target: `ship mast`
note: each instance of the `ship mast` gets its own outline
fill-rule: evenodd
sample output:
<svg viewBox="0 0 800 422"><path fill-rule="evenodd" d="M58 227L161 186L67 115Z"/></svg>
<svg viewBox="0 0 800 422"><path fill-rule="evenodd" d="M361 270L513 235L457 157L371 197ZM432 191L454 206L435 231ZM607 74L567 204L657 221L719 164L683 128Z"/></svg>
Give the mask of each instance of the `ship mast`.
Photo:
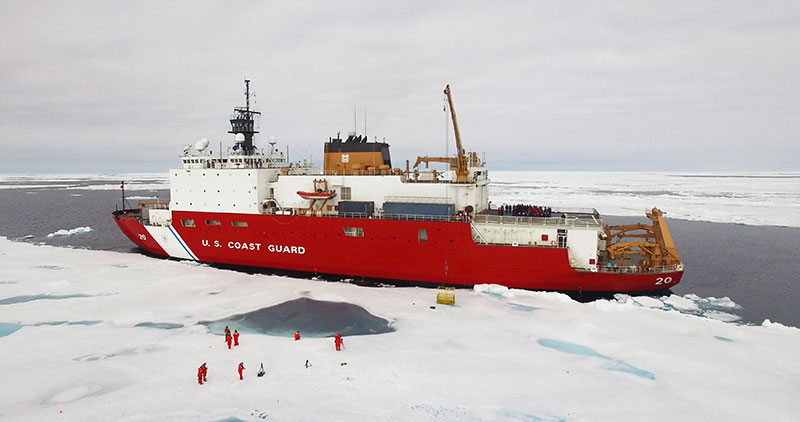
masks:
<svg viewBox="0 0 800 422"><path fill-rule="evenodd" d="M241 133L244 137L244 141L240 144L245 155L251 155L255 150L253 143L253 138L254 134L259 133L255 128L255 116L262 113L250 109L250 99L251 95L249 91L249 86L250 80L245 79L246 91L245 90L246 104L246 108L238 107L234 108L234 112L230 119L231 129L228 133L235 134Z"/></svg>

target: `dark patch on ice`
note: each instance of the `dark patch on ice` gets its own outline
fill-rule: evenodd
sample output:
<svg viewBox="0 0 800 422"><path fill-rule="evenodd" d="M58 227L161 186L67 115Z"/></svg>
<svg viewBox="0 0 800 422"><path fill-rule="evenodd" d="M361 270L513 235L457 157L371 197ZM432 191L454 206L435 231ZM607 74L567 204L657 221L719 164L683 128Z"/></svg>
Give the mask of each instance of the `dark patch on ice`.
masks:
<svg viewBox="0 0 800 422"><path fill-rule="evenodd" d="M43 269L60 270L65 268L60 266L54 265L40 265L35 268Z"/></svg>
<svg viewBox="0 0 800 422"><path fill-rule="evenodd" d="M531 306L513 303L509 304L512 308L514 310L525 312L532 312L541 308Z"/></svg>
<svg viewBox="0 0 800 422"><path fill-rule="evenodd" d="M84 355L79 357L73 358L73 360L78 361L97 361L101 360L115 356L116 355L110 354L91 354L89 355Z"/></svg>
<svg viewBox="0 0 800 422"><path fill-rule="evenodd" d="M244 333L256 333L280 336L290 336L299 329L302 337L310 337L317 338L334 336L337 332L345 336L378 334L395 331L390 321L373 315L358 305L342 302L319 301L307 298L300 298L269 307L215 321L201 321L200 324L206 325L213 333L223 335L225 325Z"/></svg>
<svg viewBox="0 0 800 422"><path fill-rule="evenodd" d="M126 349L119 352L113 353L97 353L80 356L72 359L75 361L96 361L114 357L119 356L131 355L135 355L154 352L157 349L154 347L146 347L144 348L140 348Z"/></svg>
<svg viewBox="0 0 800 422"><path fill-rule="evenodd" d="M542 346L565 353L582 356L594 357L610 361L610 365L606 369L629 373L641 377L653 380L655 379L654 373L638 368L619 360L603 355L588 347L572 343L550 339L539 339L537 342Z"/></svg>
<svg viewBox="0 0 800 422"><path fill-rule="evenodd" d="M92 326L97 325L103 322L102 320L83 320L81 321L74 321L68 322L68 325L75 325Z"/></svg>
<svg viewBox="0 0 800 422"><path fill-rule="evenodd" d="M72 321L60 320L58 321L48 321L32 324L32 326L45 326L68 325L76 325L91 326L99 324L103 322L102 320L90 320Z"/></svg>
<svg viewBox="0 0 800 422"><path fill-rule="evenodd" d="M7 323L0 323L0 337L8 335L16 331L24 326L47 326L70 325L77 325L92 326L104 322L100 320L70 321L60 320L58 321L48 321L31 324Z"/></svg>
<svg viewBox="0 0 800 422"><path fill-rule="evenodd" d="M15 332L20 329L24 325L17 323L4 323L0 322L0 337L4 337L9 335Z"/></svg>
<svg viewBox="0 0 800 422"><path fill-rule="evenodd" d="M33 301L38 300L55 300L86 297L91 297L91 295L82 294L62 295L45 295L41 294L39 295L28 295L16 296L3 299L0 299L0 305L6 305L11 304L24 303Z"/></svg>
<svg viewBox="0 0 800 422"><path fill-rule="evenodd" d="M425 420L430 420L439 419L464 421L481 420L471 413L466 409L458 406L454 407L447 407L440 405L435 405L424 403L410 406L410 410L424 413L426 417L418 419Z"/></svg>
<svg viewBox="0 0 800 422"><path fill-rule="evenodd" d="M113 267L118 268L126 268L130 267L126 264L112 264L109 266Z"/></svg>
<svg viewBox="0 0 800 422"><path fill-rule="evenodd" d="M567 419L559 417L542 417L534 415L527 413L520 412L508 409L505 409L502 413L501 417L497 419L508 421L515 421L538 422L565 422Z"/></svg>
<svg viewBox="0 0 800 422"><path fill-rule="evenodd" d="M269 415L265 412L267 411L262 411L258 409L255 409L254 411L250 413L250 416L254 417L258 420L266 420L268 416Z"/></svg>
<svg viewBox="0 0 800 422"><path fill-rule="evenodd" d="M724 342L735 342L732 339L720 336L714 336L715 339Z"/></svg>
<svg viewBox="0 0 800 422"><path fill-rule="evenodd" d="M63 325L68 323L68 321L64 320L60 321L49 321L32 324L34 326L50 326Z"/></svg>
<svg viewBox="0 0 800 422"><path fill-rule="evenodd" d="M1 282L0 280L0 284L15 284L19 283L17 281L3 280Z"/></svg>
<svg viewBox="0 0 800 422"><path fill-rule="evenodd" d="M227 417L229 418L220 419L215 422L246 422L245 420L235 417Z"/></svg>
<svg viewBox="0 0 800 422"><path fill-rule="evenodd" d="M172 329L181 328L185 326L179 323L159 322L143 322L135 325L135 327L142 327L162 329Z"/></svg>

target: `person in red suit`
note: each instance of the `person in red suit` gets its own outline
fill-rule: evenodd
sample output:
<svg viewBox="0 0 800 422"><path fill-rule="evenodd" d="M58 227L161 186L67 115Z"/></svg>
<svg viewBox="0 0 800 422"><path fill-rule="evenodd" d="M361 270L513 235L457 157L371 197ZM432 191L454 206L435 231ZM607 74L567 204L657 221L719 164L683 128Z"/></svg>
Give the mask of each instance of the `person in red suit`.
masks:
<svg viewBox="0 0 800 422"><path fill-rule="evenodd" d="M240 380L243 380L243 371L245 368L243 364L243 362L240 362L239 366L238 364L238 371L240 378Z"/></svg>
<svg viewBox="0 0 800 422"><path fill-rule="evenodd" d="M208 370L205 361L201 366L203 372L202 377L204 382L207 382L207 374Z"/></svg>
<svg viewBox="0 0 800 422"><path fill-rule="evenodd" d="M294 339L299 341L300 337L299 331L296 331L294 335Z"/></svg>
<svg viewBox="0 0 800 422"><path fill-rule="evenodd" d="M234 346L238 346L239 344L239 335L238 330L234 330L233 338L234 342Z"/></svg>
<svg viewBox="0 0 800 422"><path fill-rule="evenodd" d="M341 350L341 346L343 342L342 338L340 334L341 333L337 333L335 337L335 347L337 351L340 351Z"/></svg>
<svg viewBox="0 0 800 422"><path fill-rule="evenodd" d="M203 383L203 378L204 372L202 364L198 369L197 378L198 376L198 384L202 385Z"/></svg>
<svg viewBox="0 0 800 422"><path fill-rule="evenodd" d="M232 337L229 335L226 336L226 341L229 349L231 349L232 341Z"/></svg>

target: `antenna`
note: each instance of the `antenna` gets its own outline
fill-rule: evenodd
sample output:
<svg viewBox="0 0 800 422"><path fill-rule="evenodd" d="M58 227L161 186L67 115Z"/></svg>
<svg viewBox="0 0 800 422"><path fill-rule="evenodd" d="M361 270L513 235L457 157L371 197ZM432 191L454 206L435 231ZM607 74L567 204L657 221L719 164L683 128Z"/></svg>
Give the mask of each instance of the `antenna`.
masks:
<svg viewBox="0 0 800 422"><path fill-rule="evenodd" d="M246 110L249 111L250 105L250 100L249 85L250 81L249 79L245 79L246 89Z"/></svg>
<svg viewBox="0 0 800 422"><path fill-rule="evenodd" d="M364 116L364 121L365 119L364 128L364 132L365 140L367 137L367 109L365 105Z"/></svg>
<svg viewBox="0 0 800 422"><path fill-rule="evenodd" d="M357 135L357 119L356 106L354 103L354 131Z"/></svg>

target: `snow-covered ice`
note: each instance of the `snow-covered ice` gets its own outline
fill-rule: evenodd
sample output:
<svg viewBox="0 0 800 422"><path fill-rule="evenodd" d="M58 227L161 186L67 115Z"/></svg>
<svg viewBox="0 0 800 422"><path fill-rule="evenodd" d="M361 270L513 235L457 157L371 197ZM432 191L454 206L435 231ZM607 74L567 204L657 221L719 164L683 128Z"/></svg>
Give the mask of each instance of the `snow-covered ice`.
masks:
<svg viewBox="0 0 800 422"><path fill-rule="evenodd" d="M113 174L6 174L0 174L0 190L5 189L54 189L77 190L120 190L120 181L125 181L126 189L149 190L168 189L168 175L166 170L162 173L135 173Z"/></svg>
<svg viewBox="0 0 800 422"><path fill-rule="evenodd" d="M652 421L700 420L719 421L750 420L794 421L800 413L799 329L767 321L756 326L724 322L702 315L703 297L668 297L650 300L626 297L580 304L559 293L520 291L485 285L472 290L457 290L455 306L435 304L435 288L382 288L237 272L133 254L40 246L0 239L0 299L43 296L39 299L0 304L0 374L0 420L320 420L565 421L580 420ZM351 303L392 322L393 333L345 337L345 350L335 353L333 339L243 334L240 345L231 350L200 321L213 321L302 298ZM197 366L208 362L208 384L197 385ZM246 365L244 381L239 381L235 368L240 361ZM254 375L263 361L267 374L260 379Z"/></svg>
<svg viewBox="0 0 800 422"><path fill-rule="evenodd" d="M593 207L603 215L635 216L643 218L645 210L655 206L666 212L667 217L690 220L758 225L770 225L800 227L800 174L750 173L676 173L654 172L572 172L496 171L491 173L490 198L497 204L522 202L554 207Z"/></svg>

